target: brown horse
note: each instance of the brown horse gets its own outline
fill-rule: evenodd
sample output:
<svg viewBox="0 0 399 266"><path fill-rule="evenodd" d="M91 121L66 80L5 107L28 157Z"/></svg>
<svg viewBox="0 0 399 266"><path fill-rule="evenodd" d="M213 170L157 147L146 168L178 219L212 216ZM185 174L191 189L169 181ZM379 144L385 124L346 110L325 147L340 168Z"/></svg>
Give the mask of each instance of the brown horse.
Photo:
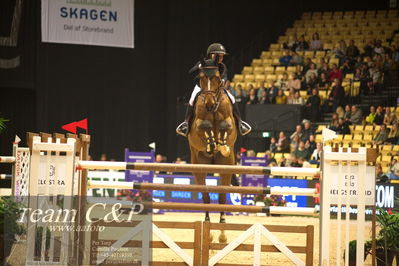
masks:
<svg viewBox="0 0 399 266"><path fill-rule="evenodd" d="M201 61L199 69L199 74L201 91L198 95L195 104L195 113L188 137L191 154L191 163L196 164L210 164L235 165L234 146L237 136L237 129L235 120L233 114L232 104L228 96L223 87L223 83L220 75L217 62L210 59ZM221 185L227 186L231 184L231 174L220 174L220 181ZM206 173L194 173L196 184L205 185ZM226 194L219 192L219 204L225 204L226 200ZM208 193L202 193L203 203L210 203L210 198ZM225 223L224 212L220 212L220 223ZM205 220L210 221L209 212L206 210ZM220 241L224 241L219 238Z"/></svg>

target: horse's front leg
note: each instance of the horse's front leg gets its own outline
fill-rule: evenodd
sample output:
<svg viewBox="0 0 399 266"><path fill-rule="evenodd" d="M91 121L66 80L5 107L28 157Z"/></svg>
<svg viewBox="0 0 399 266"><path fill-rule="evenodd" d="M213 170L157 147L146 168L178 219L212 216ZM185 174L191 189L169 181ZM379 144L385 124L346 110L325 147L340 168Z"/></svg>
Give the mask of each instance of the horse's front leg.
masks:
<svg viewBox="0 0 399 266"><path fill-rule="evenodd" d="M232 128L231 124L226 120L224 120L220 122L219 127L218 140L217 140L220 152L224 157L228 157L229 156L231 151L229 146L227 145L227 141L228 135Z"/></svg>

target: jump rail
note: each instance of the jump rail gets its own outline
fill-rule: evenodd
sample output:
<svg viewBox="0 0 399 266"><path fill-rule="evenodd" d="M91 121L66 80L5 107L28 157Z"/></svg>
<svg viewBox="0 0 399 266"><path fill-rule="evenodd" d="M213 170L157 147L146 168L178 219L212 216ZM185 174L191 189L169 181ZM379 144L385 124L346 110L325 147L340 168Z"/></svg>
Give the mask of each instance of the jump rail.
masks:
<svg viewBox="0 0 399 266"><path fill-rule="evenodd" d="M16 158L13 156L0 156L0 163L15 163Z"/></svg>
<svg viewBox="0 0 399 266"><path fill-rule="evenodd" d="M0 174L0 179L3 180L10 180L12 177L12 175L10 174Z"/></svg>
<svg viewBox="0 0 399 266"><path fill-rule="evenodd" d="M183 210L197 210L199 211L236 212L261 213L274 214L301 215L317 215L317 211L315 208L295 207L264 206L235 205L213 204L187 203L163 202L144 202L143 204L145 208L154 209L160 209Z"/></svg>
<svg viewBox="0 0 399 266"><path fill-rule="evenodd" d="M262 194L285 195L310 196L314 197L318 196L317 190L310 188L290 188L268 187L250 187L228 186L218 186L196 185L181 185L169 184L149 183L127 182L96 181L88 181L88 189L97 189L101 188L106 189L127 189L150 190L184 191L198 192L221 193L230 193L253 194Z"/></svg>
<svg viewBox="0 0 399 266"><path fill-rule="evenodd" d="M218 174L247 174L266 175L289 176L313 176L321 174L318 168L314 168L266 167L244 166L222 165L192 164L183 164L161 163L138 163L116 162L92 161L79 161L77 167L78 169L99 170L149 170L156 171L179 172L220 173Z"/></svg>

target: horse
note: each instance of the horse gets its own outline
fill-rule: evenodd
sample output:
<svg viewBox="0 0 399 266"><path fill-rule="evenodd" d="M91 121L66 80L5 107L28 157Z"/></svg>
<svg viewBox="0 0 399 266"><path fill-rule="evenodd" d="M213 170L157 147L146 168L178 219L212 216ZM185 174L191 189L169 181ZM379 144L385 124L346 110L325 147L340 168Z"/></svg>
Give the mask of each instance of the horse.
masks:
<svg viewBox="0 0 399 266"><path fill-rule="evenodd" d="M199 74L199 85L201 90L198 94L194 105L195 111L188 136L192 164L210 164L231 165L235 165L234 147L237 137L237 128L235 119L233 115L233 107L230 99L223 87L223 83L219 70L217 61L210 59L204 59L200 61ZM225 186L231 185L232 174L220 174L220 185ZM195 172L194 175L196 184L205 185L206 173ZM219 204L225 204L226 200L226 193L219 193ZM202 192L203 202L209 204L210 198L208 193ZM225 223L226 221L224 212L220 212L220 223ZM221 235L219 237L219 242L226 242L226 238L222 229ZM210 221L209 211L205 211L205 221Z"/></svg>

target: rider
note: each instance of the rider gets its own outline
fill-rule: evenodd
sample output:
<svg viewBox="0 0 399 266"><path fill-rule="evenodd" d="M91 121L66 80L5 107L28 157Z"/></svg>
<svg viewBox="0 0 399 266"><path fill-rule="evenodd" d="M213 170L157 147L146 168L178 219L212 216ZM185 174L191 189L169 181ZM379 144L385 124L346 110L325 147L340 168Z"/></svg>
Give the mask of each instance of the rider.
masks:
<svg viewBox="0 0 399 266"><path fill-rule="evenodd" d="M227 79L227 68L223 61L223 57L227 54L226 50L222 44L218 43L214 43L209 46L207 50L207 54L208 58L213 60L218 59L219 70L221 74L223 85ZM190 98L185 117L185 121L180 124L176 129L177 133L185 137L187 137L189 130L191 120L194 114L194 102L196 97L201 90L201 88L196 84ZM229 97L233 105L233 114L238 122L239 133L243 136L251 132L251 126L247 123L241 119L238 105L235 100L234 96L230 94L227 90L225 90ZM202 65L198 62L189 72L191 73L197 71L200 67Z"/></svg>

